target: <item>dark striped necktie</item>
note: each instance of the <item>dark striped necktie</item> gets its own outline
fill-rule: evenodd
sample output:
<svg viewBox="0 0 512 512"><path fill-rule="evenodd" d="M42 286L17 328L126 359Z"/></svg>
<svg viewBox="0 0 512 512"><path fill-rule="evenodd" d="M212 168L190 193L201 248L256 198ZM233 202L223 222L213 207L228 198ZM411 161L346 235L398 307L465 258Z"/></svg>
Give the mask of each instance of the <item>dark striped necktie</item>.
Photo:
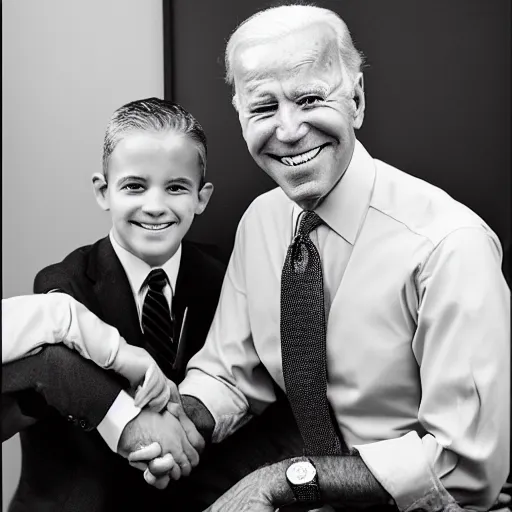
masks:
<svg viewBox="0 0 512 512"><path fill-rule="evenodd" d="M281 344L283 373L287 395L298 426L304 441L306 453L310 455L338 455L346 451L346 446L334 423L327 397L326 328L322 269L319 253L309 236L310 232L317 228L323 222L317 214L308 210L302 217L298 231L289 247L282 271L281 292Z"/></svg>
<svg viewBox="0 0 512 512"><path fill-rule="evenodd" d="M144 302L142 310L142 328L144 333L145 343L145 347L164 373L168 376L171 374L176 355L176 349L173 337L173 324L168 303L163 291L166 284L168 283L165 271L161 269L154 269L149 274L147 279L148 289Z"/></svg>

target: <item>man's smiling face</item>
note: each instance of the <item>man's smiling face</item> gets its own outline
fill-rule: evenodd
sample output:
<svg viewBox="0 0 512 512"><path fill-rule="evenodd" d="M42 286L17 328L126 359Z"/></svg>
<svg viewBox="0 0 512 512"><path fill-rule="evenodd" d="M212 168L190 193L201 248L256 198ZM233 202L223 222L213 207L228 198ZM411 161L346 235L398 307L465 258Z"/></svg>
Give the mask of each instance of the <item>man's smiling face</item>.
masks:
<svg viewBox="0 0 512 512"><path fill-rule="evenodd" d="M152 266L162 265L175 253L182 239L189 229L195 215L203 212L211 193L211 183L199 190L202 171L199 162L198 146L187 136L171 130L165 132L138 131L126 134L113 151L110 159L106 186L101 174L94 175L93 179L99 204L111 213L114 237L122 247Z"/></svg>
<svg viewBox="0 0 512 512"><path fill-rule="evenodd" d="M236 49L234 61L235 98L244 137L250 153L258 165L281 187L288 197L305 209L313 209L326 197L342 176L350 162L355 142L354 128L359 128L363 122L364 98L361 81L353 86L342 64L333 29L322 24L315 24L293 32L282 38L262 43L242 44Z"/></svg>

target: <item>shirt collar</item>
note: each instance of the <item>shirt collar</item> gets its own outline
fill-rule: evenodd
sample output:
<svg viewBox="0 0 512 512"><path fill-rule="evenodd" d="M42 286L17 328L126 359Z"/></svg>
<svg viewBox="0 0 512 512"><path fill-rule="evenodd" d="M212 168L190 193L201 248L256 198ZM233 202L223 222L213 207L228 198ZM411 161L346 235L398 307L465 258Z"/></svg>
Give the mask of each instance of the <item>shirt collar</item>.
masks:
<svg viewBox="0 0 512 512"><path fill-rule="evenodd" d="M162 265L157 267L152 267L145 262L122 247L116 240L111 229L109 236L112 246L122 265L127 275L130 285L135 296L139 293L150 271L154 268L160 268L164 270L169 280L173 293L175 293L177 278L181 259L182 245L180 244L174 255Z"/></svg>
<svg viewBox="0 0 512 512"><path fill-rule="evenodd" d="M373 190L375 175L375 169L373 160L362 144L356 138L353 154L349 165L343 176L315 211L330 228L352 245L355 241L366 216ZM302 210L295 204L293 219L295 220Z"/></svg>

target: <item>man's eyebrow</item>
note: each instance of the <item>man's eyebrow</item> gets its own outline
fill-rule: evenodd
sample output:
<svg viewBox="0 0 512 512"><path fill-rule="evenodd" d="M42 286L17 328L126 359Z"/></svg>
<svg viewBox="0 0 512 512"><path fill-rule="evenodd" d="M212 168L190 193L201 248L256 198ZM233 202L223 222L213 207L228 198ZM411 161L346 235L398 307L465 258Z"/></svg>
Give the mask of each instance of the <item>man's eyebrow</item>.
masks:
<svg viewBox="0 0 512 512"><path fill-rule="evenodd" d="M313 84L301 85L294 89L294 96L296 97L303 96L309 94L318 94L323 96L327 95L329 91L329 87L323 84L316 83L318 84Z"/></svg>
<svg viewBox="0 0 512 512"><path fill-rule="evenodd" d="M249 106L258 105L258 104L267 103L270 101L274 101L275 99L273 95L268 93L260 93L262 94L257 94L249 98L247 102Z"/></svg>

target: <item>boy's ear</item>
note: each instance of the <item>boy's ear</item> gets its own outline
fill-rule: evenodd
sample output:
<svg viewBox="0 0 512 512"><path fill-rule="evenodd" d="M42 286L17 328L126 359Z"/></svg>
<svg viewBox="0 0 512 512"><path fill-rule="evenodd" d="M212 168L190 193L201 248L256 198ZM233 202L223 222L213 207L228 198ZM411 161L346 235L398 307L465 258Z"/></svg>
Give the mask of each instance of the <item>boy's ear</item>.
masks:
<svg viewBox="0 0 512 512"><path fill-rule="evenodd" d="M92 177L93 188L96 200L99 205L103 210L107 211L110 209L109 204L106 193L108 185L105 176L101 173L95 173Z"/></svg>
<svg viewBox="0 0 512 512"><path fill-rule="evenodd" d="M198 204L196 208L195 214L199 215L202 214L206 207L214 190L214 187L212 183L207 182L203 186L198 192L199 200Z"/></svg>

